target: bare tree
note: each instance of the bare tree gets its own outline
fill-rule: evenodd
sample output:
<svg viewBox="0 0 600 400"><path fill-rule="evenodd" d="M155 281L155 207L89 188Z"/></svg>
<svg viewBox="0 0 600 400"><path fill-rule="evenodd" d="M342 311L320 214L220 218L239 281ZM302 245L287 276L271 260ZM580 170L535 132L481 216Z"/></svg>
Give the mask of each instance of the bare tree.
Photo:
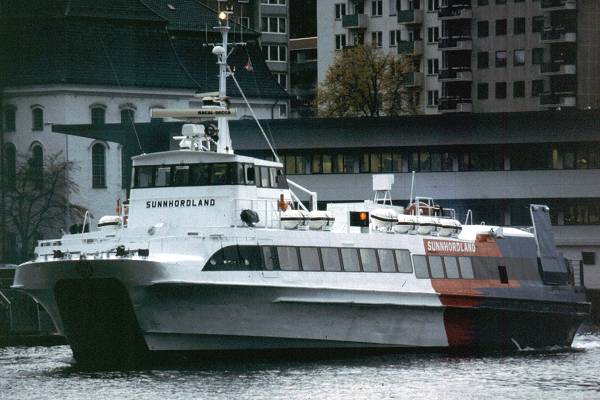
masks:
<svg viewBox="0 0 600 400"><path fill-rule="evenodd" d="M5 201L7 225L16 231L19 252L18 257L21 262L30 258L37 239L44 233L56 234L64 226L66 217L81 218L85 211L81 206L69 204L69 194L78 192L78 185L69 177L69 173L73 168L73 163L62 160L60 152L45 158L41 164L23 155L18 156L15 176L6 180Z"/></svg>
<svg viewBox="0 0 600 400"><path fill-rule="evenodd" d="M328 70L324 82L318 86L316 100L317 114L322 117L371 117L385 115L392 116L404 114L414 114L418 112L418 92L414 89L407 87L410 72L414 71L414 66L412 58L389 54L385 54L370 45L356 45L339 53Z"/></svg>

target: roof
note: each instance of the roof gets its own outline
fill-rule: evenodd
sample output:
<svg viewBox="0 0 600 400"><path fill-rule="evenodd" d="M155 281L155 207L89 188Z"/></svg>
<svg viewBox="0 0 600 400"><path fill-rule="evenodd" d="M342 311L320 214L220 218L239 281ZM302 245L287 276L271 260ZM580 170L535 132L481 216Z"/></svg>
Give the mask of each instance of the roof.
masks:
<svg viewBox="0 0 600 400"><path fill-rule="evenodd" d="M508 113L439 115L381 118L346 118L265 120L261 121L264 128L273 138L276 149L372 148L393 147L442 146L539 143L581 142L600 141L600 110L572 110ZM179 134L183 122L154 122L136 124L145 152L168 150L171 137ZM102 127L94 127L90 125L54 125L52 131L123 143L128 140L137 145L134 135L120 124L109 124ZM269 150L254 120L232 120L229 124L235 150Z"/></svg>
<svg viewBox="0 0 600 400"><path fill-rule="evenodd" d="M212 28L216 23L216 12L193 0L83 0L59 1L43 0L30 10L17 0L6 0L6 6L0 9L0 59L0 76L5 76L4 85L11 86L46 84L75 84L161 88L195 89L203 92L216 90L218 86L216 58L211 52L211 44L220 38ZM230 57L230 64L236 71L236 77L248 97L271 98L288 98L287 94L270 73L259 50L255 34L248 33L248 46L237 46ZM238 92L232 82L229 86L228 95L239 98ZM248 72L243 67L250 58L254 71ZM169 10L168 3L176 9Z"/></svg>

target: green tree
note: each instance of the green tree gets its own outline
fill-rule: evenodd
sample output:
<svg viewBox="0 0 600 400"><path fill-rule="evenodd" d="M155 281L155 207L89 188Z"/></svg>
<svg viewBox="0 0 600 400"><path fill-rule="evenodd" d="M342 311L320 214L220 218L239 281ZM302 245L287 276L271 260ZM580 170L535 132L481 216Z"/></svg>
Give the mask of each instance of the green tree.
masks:
<svg viewBox="0 0 600 400"><path fill-rule="evenodd" d="M324 81L319 85L315 102L318 115L322 117L370 117L386 115L393 116L418 113L418 90L406 86L409 81L409 74L415 70L412 57L384 53L370 45L358 45L344 50L338 54L328 70Z"/></svg>
<svg viewBox="0 0 600 400"><path fill-rule="evenodd" d="M35 161L23 155L19 155L14 178L10 180L5 190L6 223L9 230L14 230L17 237L18 261L23 262L31 257L38 238L45 233L57 234L64 225L67 218L80 219L85 212L85 208L69 203L69 194L78 192L78 185L69 177L69 173L73 168L73 163L62 160L61 152L44 158L42 165L36 165Z"/></svg>

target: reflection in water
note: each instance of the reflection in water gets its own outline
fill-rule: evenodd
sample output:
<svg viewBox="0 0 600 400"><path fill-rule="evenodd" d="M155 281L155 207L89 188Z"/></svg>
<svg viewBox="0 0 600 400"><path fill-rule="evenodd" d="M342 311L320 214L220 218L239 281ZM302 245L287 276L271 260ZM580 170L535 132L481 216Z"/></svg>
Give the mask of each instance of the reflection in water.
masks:
<svg viewBox="0 0 600 400"><path fill-rule="evenodd" d="M201 398L220 399L302 399L313 398L358 399L407 398L442 399L497 398L509 399L536 398L550 399L589 398L600 397L600 379L597 374L600 363L600 333L578 334L572 350L549 352L523 352L508 355L490 354L479 356L453 356L445 354L400 354L324 360L285 361L279 360L240 360L195 362L159 365L144 370L96 372L83 371L71 363L71 353L67 346L44 348L12 348L0 349L0 391L2 399L77 399L85 397L102 398L152 398L179 399Z"/></svg>

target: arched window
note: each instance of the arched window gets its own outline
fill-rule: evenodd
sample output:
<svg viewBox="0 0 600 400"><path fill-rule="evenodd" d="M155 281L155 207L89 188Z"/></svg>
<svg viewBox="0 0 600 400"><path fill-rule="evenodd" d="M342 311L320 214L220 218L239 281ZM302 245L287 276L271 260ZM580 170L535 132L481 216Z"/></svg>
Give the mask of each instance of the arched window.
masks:
<svg viewBox="0 0 600 400"><path fill-rule="evenodd" d="M8 107L4 112L4 127L6 132L14 132L16 129L16 108L12 107Z"/></svg>
<svg viewBox="0 0 600 400"><path fill-rule="evenodd" d="M10 190L15 188L16 180L16 149L14 144L10 143L5 143L5 182L6 188Z"/></svg>
<svg viewBox="0 0 600 400"><path fill-rule="evenodd" d="M92 188L106 188L105 163L105 146L99 143L97 143L92 146Z"/></svg>
<svg viewBox="0 0 600 400"><path fill-rule="evenodd" d="M43 158L44 160L43 149L40 143L32 145L31 150L32 155L31 160L31 172L37 189L41 189L43 182Z"/></svg>
<svg viewBox="0 0 600 400"><path fill-rule="evenodd" d="M121 124L127 127L129 127L134 123L135 117L135 112L133 109L127 108L123 108L125 109L121 109L120 114L121 120Z"/></svg>
<svg viewBox="0 0 600 400"><path fill-rule="evenodd" d="M32 109L32 130L37 131L41 131L43 130L44 122L43 109L39 107L36 107Z"/></svg>
<svg viewBox="0 0 600 400"><path fill-rule="evenodd" d="M91 121L92 125L97 126L101 126L105 124L105 116L106 112L105 107L98 105L91 107Z"/></svg>

